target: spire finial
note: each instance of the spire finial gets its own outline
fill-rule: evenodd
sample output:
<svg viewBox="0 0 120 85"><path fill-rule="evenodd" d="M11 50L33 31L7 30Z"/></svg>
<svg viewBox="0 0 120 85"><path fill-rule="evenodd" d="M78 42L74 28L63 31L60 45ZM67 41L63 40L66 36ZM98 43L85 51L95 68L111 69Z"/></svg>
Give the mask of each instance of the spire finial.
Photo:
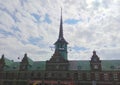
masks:
<svg viewBox="0 0 120 85"><path fill-rule="evenodd" d="M61 13L60 26L59 35L59 39L63 38L63 28L62 15L62 6L61 9Z"/></svg>
<svg viewBox="0 0 120 85"><path fill-rule="evenodd" d="M61 17L62 15L62 6L61 8Z"/></svg>
<svg viewBox="0 0 120 85"><path fill-rule="evenodd" d="M26 54L25 52L24 57L27 57L27 53Z"/></svg>
<svg viewBox="0 0 120 85"><path fill-rule="evenodd" d="M4 54L2 54L2 58L4 58Z"/></svg>
<svg viewBox="0 0 120 85"><path fill-rule="evenodd" d="M96 55L96 51L94 49L93 54Z"/></svg>

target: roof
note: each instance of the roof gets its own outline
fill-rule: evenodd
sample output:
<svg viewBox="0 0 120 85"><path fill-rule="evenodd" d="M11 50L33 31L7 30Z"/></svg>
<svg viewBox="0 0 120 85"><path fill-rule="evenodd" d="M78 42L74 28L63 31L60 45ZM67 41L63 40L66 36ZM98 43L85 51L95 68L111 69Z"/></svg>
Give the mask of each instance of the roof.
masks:
<svg viewBox="0 0 120 85"><path fill-rule="evenodd" d="M19 70L20 62L13 62L11 65L7 66L4 67L4 70L8 71Z"/></svg>
<svg viewBox="0 0 120 85"><path fill-rule="evenodd" d="M35 62L33 60L28 57L27 56L27 60L30 66L31 65Z"/></svg>
<svg viewBox="0 0 120 85"><path fill-rule="evenodd" d="M106 71L107 69L107 71L112 70L112 71L119 70L120 72L120 60L102 60L101 65L102 65L102 69Z"/></svg>
<svg viewBox="0 0 120 85"><path fill-rule="evenodd" d="M21 62L27 62L29 64L27 65L32 65L34 61L28 57L27 58L27 54L25 53L23 58Z"/></svg>
<svg viewBox="0 0 120 85"><path fill-rule="evenodd" d="M13 62L13 60L10 60L5 57L4 56L3 54L0 60L0 62L4 64L6 66L8 66L12 64Z"/></svg>
<svg viewBox="0 0 120 85"><path fill-rule="evenodd" d="M75 60L73 61L69 61L69 70L80 70L85 71L83 70L88 71L90 71L91 70L90 65L90 64L89 60L77 60L79 61ZM103 72L104 71L120 71L120 60L101 60L101 64ZM28 70L32 70L30 71L37 70L45 70L46 66L46 61L34 61L33 64L32 64L28 66ZM19 70L20 62L9 62L11 61L6 59L7 66L4 67L4 70L8 71L13 70Z"/></svg>
<svg viewBox="0 0 120 85"><path fill-rule="evenodd" d="M69 70L90 70L90 65L89 61L85 60L87 61L83 60L79 60L81 61L69 61L69 66L70 64Z"/></svg>
<svg viewBox="0 0 120 85"><path fill-rule="evenodd" d="M103 72L104 71L115 71L119 70L120 72L120 60L101 60L101 64ZM68 62L70 63L70 66L69 70L90 70L91 68L90 69L90 64L89 60L81 60L79 61L72 61Z"/></svg>
<svg viewBox="0 0 120 85"><path fill-rule="evenodd" d="M28 70L45 70L45 68L46 62L44 61L35 61L32 66L30 66Z"/></svg>

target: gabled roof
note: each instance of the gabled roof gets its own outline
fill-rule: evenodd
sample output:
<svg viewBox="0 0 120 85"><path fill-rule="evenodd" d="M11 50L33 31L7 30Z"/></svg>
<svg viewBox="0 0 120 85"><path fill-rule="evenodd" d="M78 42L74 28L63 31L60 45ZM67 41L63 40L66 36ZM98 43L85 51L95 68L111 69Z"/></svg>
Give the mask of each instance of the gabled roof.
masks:
<svg viewBox="0 0 120 85"><path fill-rule="evenodd" d="M2 61L4 65L8 66L12 64L13 62L13 60L10 60L5 57L3 56L5 55L2 55L1 59L1 63Z"/></svg>
<svg viewBox="0 0 120 85"><path fill-rule="evenodd" d="M25 62L29 64L27 65L32 65L34 63L33 60L28 57L27 58L27 54L24 54L24 58L23 56L22 62Z"/></svg>

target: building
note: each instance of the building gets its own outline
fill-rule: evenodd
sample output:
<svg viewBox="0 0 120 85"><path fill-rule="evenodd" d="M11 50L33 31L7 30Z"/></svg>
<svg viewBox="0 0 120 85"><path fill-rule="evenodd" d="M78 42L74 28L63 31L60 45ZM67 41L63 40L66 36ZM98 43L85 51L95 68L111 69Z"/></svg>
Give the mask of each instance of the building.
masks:
<svg viewBox="0 0 120 85"><path fill-rule="evenodd" d="M21 62L15 62L8 59L3 55L2 56L0 60L0 85L120 85L120 60L100 60L100 59L96 53L96 51L93 51L93 56L92 54L91 60L74 60L69 61L67 57L68 57L67 53L67 47L68 43L65 39L63 35L63 27L62 18L62 14L61 12L60 28L59 32L59 36L56 42L54 43L55 47L55 52L54 52L52 57L47 61L34 61L30 59L27 55L28 54L24 54L24 57Z"/></svg>

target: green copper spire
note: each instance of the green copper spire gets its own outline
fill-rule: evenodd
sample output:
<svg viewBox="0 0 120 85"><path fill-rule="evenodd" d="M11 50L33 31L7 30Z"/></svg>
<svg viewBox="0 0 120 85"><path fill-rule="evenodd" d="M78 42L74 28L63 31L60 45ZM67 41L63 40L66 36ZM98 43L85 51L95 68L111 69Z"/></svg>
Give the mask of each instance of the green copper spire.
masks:
<svg viewBox="0 0 120 85"><path fill-rule="evenodd" d="M68 44L68 42L64 39L63 34L63 26L62 13L62 7L61 9L61 17L60 22L59 35L58 40L54 43L57 44L55 43L60 42Z"/></svg>
<svg viewBox="0 0 120 85"><path fill-rule="evenodd" d="M55 50L56 50L60 53L63 58L67 60L67 46L68 42L64 39L63 32L63 27L62 14L62 7L61 9L61 15L60 22L59 35L58 39L55 43Z"/></svg>

